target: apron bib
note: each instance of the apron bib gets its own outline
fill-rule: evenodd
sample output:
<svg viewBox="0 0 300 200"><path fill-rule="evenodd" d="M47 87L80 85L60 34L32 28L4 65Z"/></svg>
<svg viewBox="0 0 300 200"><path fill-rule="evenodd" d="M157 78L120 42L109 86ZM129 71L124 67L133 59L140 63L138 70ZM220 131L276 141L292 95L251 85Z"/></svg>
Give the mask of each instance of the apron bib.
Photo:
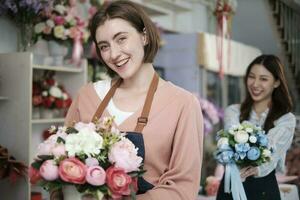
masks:
<svg viewBox="0 0 300 200"><path fill-rule="evenodd" d="M159 77L157 73L155 73L152 80L149 88L147 94L142 111L141 115L138 117L136 126L134 131L130 131L126 132L126 136L125 137L131 141L138 149L138 156L142 157L143 161L142 162L144 165L145 155L145 150L144 139L142 134L143 128L147 125L149 113L150 111L154 95L158 85L159 79ZM109 102L113 96L117 88L121 85L122 81L121 77L110 89L100 104L92 119L94 120L92 121L99 119L102 115ZM146 192L154 187L155 186L148 182L142 177L138 177L138 183L137 181L138 189L137 194L142 194Z"/></svg>

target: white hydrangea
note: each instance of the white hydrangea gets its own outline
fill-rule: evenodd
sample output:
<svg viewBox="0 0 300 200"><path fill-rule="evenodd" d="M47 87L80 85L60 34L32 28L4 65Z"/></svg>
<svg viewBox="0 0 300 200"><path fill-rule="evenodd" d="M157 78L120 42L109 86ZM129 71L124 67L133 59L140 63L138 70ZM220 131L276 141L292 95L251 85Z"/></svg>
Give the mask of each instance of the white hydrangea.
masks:
<svg viewBox="0 0 300 200"><path fill-rule="evenodd" d="M66 138L66 144L65 142L66 148L67 153L68 151L68 156L76 156L74 155L79 154L83 153L89 157L91 157L91 155L94 155L99 154L101 149L103 145L103 139L99 134L87 127L83 127L85 128L80 129L78 133L76 134L69 134Z"/></svg>
<svg viewBox="0 0 300 200"><path fill-rule="evenodd" d="M236 132L234 136L234 140L238 143L246 143L248 141L249 137L248 133L246 131L240 130Z"/></svg>

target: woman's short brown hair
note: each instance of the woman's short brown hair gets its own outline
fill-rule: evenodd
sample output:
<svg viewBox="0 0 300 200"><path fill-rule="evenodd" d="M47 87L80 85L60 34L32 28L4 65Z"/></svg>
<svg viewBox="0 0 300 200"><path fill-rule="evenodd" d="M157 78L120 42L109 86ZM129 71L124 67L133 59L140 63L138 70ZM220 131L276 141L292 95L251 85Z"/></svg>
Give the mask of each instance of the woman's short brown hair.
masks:
<svg viewBox="0 0 300 200"><path fill-rule="evenodd" d="M116 73L108 67L101 57L100 50L97 45L96 36L96 31L99 26L104 24L106 20L117 18L125 20L131 24L139 33L146 34L147 42L144 48L145 53L144 57L143 62L148 63L152 63L157 52L159 47L159 39L160 41L158 30L146 13L140 6L135 3L129 1L119 0L118 1L114 1L110 3L106 4L98 10L91 20L89 25L89 29L91 34L92 39L96 46L97 55L99 56L100 61L104 64L108 71L108 75L115 75Z"/></svg>

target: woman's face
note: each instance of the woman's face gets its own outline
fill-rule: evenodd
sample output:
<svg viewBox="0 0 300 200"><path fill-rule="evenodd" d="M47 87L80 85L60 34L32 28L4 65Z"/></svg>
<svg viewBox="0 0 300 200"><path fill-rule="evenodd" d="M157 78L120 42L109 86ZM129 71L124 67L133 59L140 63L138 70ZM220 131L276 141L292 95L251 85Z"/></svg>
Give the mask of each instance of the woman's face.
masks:
<svg viewBox="0 0 300 200"><path fill-rule="evenodd" d="M104 24L99 26L96 31L96 39L99 50L102 58L109 68L116 72L121 78L125 79L130 78L138 72L140 68L143 63L144 55L144 47L146 44L146 36L140 33L128 22L124 20L119 18L112 19L106 20Z"/></svg>
<svg viewBox="0 0 300 200"><path fill-rule="evenodd" d="M272 97L272 93L275 88L279 86L280 82L279 80L275 80L275 79L271 72L266 69L263 65L259 64L254 64L256 65L253 65L247 78L247 88L254 102L260 102L265 101L270 102Z"/></svg>

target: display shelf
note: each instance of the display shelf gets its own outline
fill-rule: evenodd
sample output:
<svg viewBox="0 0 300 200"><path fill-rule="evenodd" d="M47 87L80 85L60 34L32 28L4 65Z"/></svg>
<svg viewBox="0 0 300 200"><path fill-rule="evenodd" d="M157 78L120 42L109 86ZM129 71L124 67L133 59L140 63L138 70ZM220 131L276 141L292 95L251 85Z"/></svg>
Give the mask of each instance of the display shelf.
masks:
<svg viewBox="0 0 300 200"><path fill-rule="evenodd" d="M47 129L52 125L58 126L63 124L64 118L46 119L33 119L32 112L32 84L35 77L42 75L45 70L51 70L55 71L55 77L58 82L64 86L73 99L80 88L87 83L87 61L83 59L80 67L72 66L56 66L38 65L34 63L35 57L31 52L21 52L19 53L0 53L0 73L1 75L0 100L8 99L5 103L0 105L0 113L5 113L0 116L0 125L1 129L0 140L6 146L16 159L22 161L28 166L33 160L39 144L43 141L43 131ZM35 190L31 185L28 180L25 181L20 179L13 187L6 181L0 182L0 189L1 199L14 199L31 200L31 191ZM43 199L49 199L49 194L43 193Z"/></svg>
<svg viewBox="0 0 300 200"><path fill-rule="evenodd" d="M32 124L47 124L58 123L62 123L64 122L64 118L56 118L52 119L32 119Z"/></svg>
<svg viewBox="0 0 300 200"><path fill-rule="evenodd" d="M33 69L42 70L49 70L61 72L80 73L84 70L80 67L70 66L55 66L39 65L35 65L37 64L33 65Z"/></svg>

